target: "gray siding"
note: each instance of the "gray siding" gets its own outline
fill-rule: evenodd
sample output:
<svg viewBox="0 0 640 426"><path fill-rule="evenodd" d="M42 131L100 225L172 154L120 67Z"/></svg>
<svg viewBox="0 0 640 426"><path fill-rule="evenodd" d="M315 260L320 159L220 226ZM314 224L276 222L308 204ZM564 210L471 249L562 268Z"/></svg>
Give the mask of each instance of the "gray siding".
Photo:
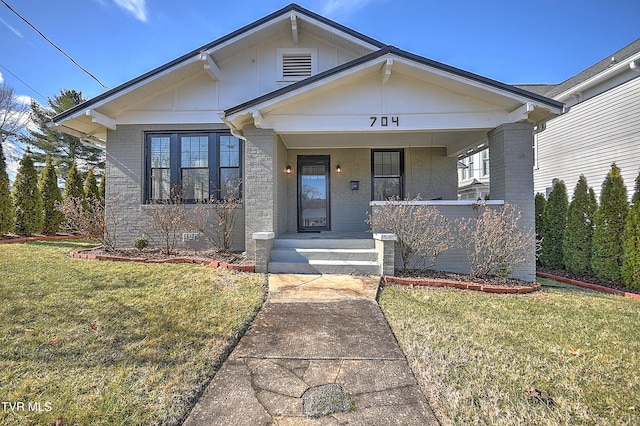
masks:
<svg viewBox="0 0 640 426"><path fill-rule="evenodd" d="M571 195L580 175L584 174L599 198L600 188L612 163L616 162L621 169L630 199L633 194L634 181L640 169L640 77L632 80L572 107L569 112L548 122L545 130L537 135L537 166L534 170L534 191L546 194L554 178L564 180Z"/></svg>

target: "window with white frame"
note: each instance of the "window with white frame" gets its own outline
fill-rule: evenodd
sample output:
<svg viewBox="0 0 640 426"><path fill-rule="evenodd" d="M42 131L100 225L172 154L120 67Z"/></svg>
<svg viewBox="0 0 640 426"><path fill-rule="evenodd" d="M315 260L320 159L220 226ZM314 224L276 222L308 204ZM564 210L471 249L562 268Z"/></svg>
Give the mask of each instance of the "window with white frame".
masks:
<svg viewBox="0 0 640 426"><path fill-rule="evenodd" d="M485 149L482 153L482 175L487 177L490 173L489 151L490 150L486 149Z"/></svg>
<svg viewBox="0 0 640 426"><path fill-rule="evenodd" d="M292 48L277 48L278 64L278 79L281 81L297 81L311 76L317 73L317 49Z"/></svg>

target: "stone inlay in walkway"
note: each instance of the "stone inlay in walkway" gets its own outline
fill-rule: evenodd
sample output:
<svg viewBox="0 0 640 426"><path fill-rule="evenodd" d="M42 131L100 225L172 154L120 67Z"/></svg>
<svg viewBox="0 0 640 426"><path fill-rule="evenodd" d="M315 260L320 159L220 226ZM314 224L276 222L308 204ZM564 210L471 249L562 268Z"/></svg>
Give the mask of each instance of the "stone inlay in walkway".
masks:
<svg viewBox="0 0 640 426"><path fill-rule="evenodd" d="M270 286L270 298L234 351L211 382L184 425L336 425L340 424L413 425L438 425L437 421L409 367L375 299L376 282L366 278L359 284L352 281L359 277L350 277L340 287L369 289L355 292L338 290L332 295L330 289L318 285L323 282L330 287L334 278L314 281L319 291L306 290L297 293L301 301L296 301L291 292L278 293ZM333 410L318 400L311 404L304 400L314 392L309 390L323 385L332 385L329 389L341 389L349 398L349 408L345 410L345 398ZM294 287L300 276L278 280ZM311 276L303 276L302 288ZM339 395L323 390L325 395Z"/></svg>

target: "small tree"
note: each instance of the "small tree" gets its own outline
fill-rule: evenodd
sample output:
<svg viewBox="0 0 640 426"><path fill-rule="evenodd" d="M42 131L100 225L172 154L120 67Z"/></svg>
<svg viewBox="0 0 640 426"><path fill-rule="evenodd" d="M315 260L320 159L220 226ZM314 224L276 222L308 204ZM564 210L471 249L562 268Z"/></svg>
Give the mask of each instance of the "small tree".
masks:
<svg viewBox="0 0 640 426"><path fill-rule="evenodd" d="M521 214L513 205L506 204L498 210L483 207L477 218L465 219L458 219L458 232L459 244L465 249L470 266L470 275L477 277L493 275L500 277L507 277L517 265L524 263L535 245L535 232L531 229L521 229L519 225Z"/></svg>
<svg viewBox="0 0 640 426"><path fill-rule="evenodd" d="M621 272L623 249L623 235L628 211L627 192L619 169L614 162L603 184L600 200L600 206L595 215L595 227L592 246L592 270L598 278L610 280L616 282L621 282Z"/></svg>
<svg viewBox="0 0 640 426"><path fill-rule="evenodd" d="M542 247L539 260L542 266L557 269L563 268L563 244L568 206L566 186L562 180L556 181L553 189L550 195L542 216Z"/></svg>
<svg viewBox="0 0 640 426"><path fill-rule="evenodd" d="M626 220L624 235L623 253L622 272L622 276L625 284L629 287L635 289L640 290L640 173L635 180L635 190L632 202L632 205Z"/></svg>
<svg viewBox="0 0 640 426"><path fill-rule="evenodd" d="M13 195L15 203L16 213L16 219L15 228L17 232L28 236L40 232L43 226L43 216L42 197L38 185L38 176L29 152L26 152L20 162L20 164L14 185L14 191Z"/></svg>
<svg viewBox="0 0 640 426"><path fill-rule="evenodd" d="M6 171L6 164L2 144L0 138L0 236L14 231L15 214L13 202L10 191L8 175Z"/></svg>
<svg viewBox="0 0 640 426"><path fill-rule="evenodd" d="M397 198L392 198L376 209L373 215L369 215L366 221L371 227L372 232L387 232L397 235L396 245L399 249L404 271L418 265L423 268L429 268L435 265L440 254L450 248L453 240L450 225L445 217L432 206L417 205L418 197L401 201Z"/></svg>
<svg viewBox="0 0 640 426"><path fill-rule="evenodd" d="M242 203L239 190L240 184L235 187L225 191L221 191L225 198L220 199L212 197L208 200L200 201L196 207L190 215L192 227L203 234L208 241L219 250L227 252L231 250L233 234L237 217L237 209Z"/></svg>
<svg viewBox="0 0 640 426"><path fill-rule="evenodd" d="M77 166L75 161L73 161L66 177L64 191L63 195L63 199L66 200L72 197L82 199L80 200L85 200L85 196L82 177L77 170Z"/></svg>
<svg viewBox="0 0 640 426"><path fill-rule="evenodd" d="M87 200L95 199L100 200L101 198L93 168L88 171L85 181L84 186L84 194Z"/></svg>
<svg viewBox="0 0 640 426"><path fill-rule="evenodd" d="M591 269L591 250L594 227L593 219L597 208L597 202L593 190L588 187L587 181L585 176L581 175L574 191L573 199L569 205L563 245L564 264L567 270L576 273L588 273Z"/></svg>
<svg viewBox="0 0 640 426"><path fill-rule="evenodd" d="M40 175L40 190L42 195L43 205L43 232L48 235L53 235L57 233L65 219L63 214L59 209L59 204L62 200L61 194L58 185L56 172L52 164L50 156L46 155L45 166Z"/></svg>
<svg viewBox="0 0 640 426"><path fill-rule="evenodd" d="M168 255L173 254L177 245L180 230L185 228L188 224L185 207L180 196L172 190L171 200L155 200L150 202L149 206L144 208L145 213L149 216L151 224L160 238L163 252Z"/></svg>

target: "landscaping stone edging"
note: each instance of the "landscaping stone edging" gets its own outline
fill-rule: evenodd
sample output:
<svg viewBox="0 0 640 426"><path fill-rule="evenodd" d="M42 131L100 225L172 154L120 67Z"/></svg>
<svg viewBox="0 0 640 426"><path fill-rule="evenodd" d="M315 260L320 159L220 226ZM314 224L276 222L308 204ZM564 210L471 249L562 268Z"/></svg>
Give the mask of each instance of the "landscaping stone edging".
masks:
<svg viewBox="0 0 640 426"><path fill-rule="evenodd" d="M22 243L36 241L52 241L74 239L85 239L90 237L83 236L71 235L65 235L63 236L59 235L54 236L43 236L23 237L7 239L0 240L0 244Z"/></svg>
<svg viewBox="0 0 640 426"><path fill-rule="evenodd" d="M409 278L390 276L384 276L385 281L404 285L438 287L445 287L478 291L489 293L506 294L524 294L534 292L540 290L541 285L537 283L532 283L531 285L513 286L504 286L488 284L483 284L470 282L441 279L419 278Z"/></svg>
<svg viewBox="0 0 640 426"><path fill-rule="evenodd" d="M640 294L626 292L624 291L589 283L584 282L547 273L543 272L537 272L536 274L538 277L551 279L557 281L568 284L604 293L617 295L637 300L640 300Z"/></svg>
<svg viewBox="0 0 640 426"><path fill-rule="evenodd" d="M155 264L168 263L186 263L197 264L242 272L255 272L255 266L251 265L238 265L212 260L200 258L194 258L178 257L167 259L160 259L136 258L106 255L99 255L88 253L84 253L81 251L71 251L69 254L71 258L90 260L101 260L114 261L131 262Z"/></svg>

